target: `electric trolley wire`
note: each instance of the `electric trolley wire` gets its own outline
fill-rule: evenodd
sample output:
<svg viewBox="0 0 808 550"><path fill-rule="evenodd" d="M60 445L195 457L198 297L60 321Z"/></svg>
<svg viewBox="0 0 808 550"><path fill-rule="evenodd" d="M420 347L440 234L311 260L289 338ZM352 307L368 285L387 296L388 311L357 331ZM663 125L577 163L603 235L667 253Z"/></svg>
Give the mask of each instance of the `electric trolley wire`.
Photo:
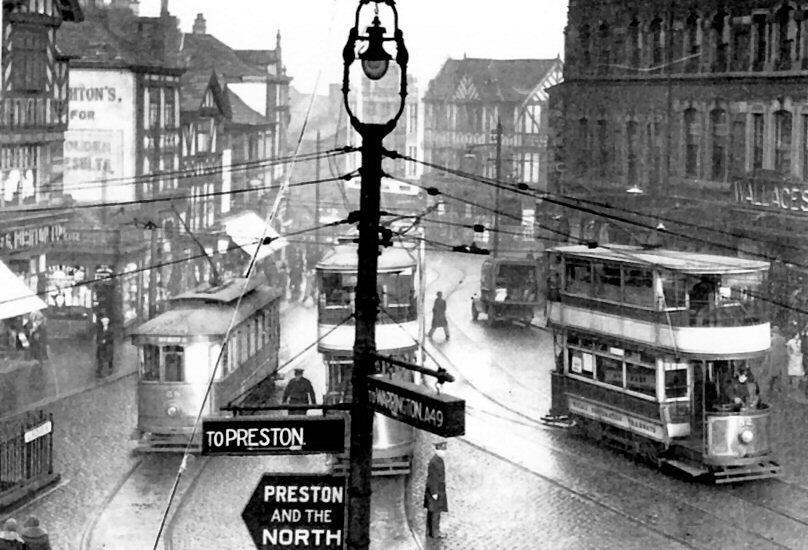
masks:
<svg viewBox="0 0 808 550"><path fill-rule="evenodd" d="M302 142L314 103L322 72L322 65L318 71L311 97L296 145L294 155L281 187L276 196L272 206L266 217L261 240L256 248L244 277L244 287L239 297L229 326L225 336L225 342L229 340L231 332L234 326L243 297L251 276L262 245L266 239L267 231L279 209L283 198L289 187L290 179L294 171ZM221 347L210 376L205 393L183 456L183 460L179 468L163 514L155 540L153 550L157 550L160 539L174 498L181 478L185 470L193 439L203 412L205 404L210 394L215 376L218 370L225 347ZM336 14L336 0L333 0L328 35L330 36L332 27ZM326 39L323 43L324 48L328 42Z"/></svg>
<svg viewBox="0 0 808 550"><path fill-rule="evenodd" d="M41 191L54 191L66 189L84 191L95 188L107 187L118 188L131 185L151 183L156 181L174 179L180 180L220 174L229 170L237 172L288 164L292 161L292 156L286 157L268 157L228 164L220 164L208 167L195 167L155 172L132 176L125 176L96 180L89 180L66 185L64 181L57 183L53 181L40 187ZM307 162L329 157L335 157L351 152L352 148L348 146L325 151L305 154L300 160Z"/></svg>
<svg viewBox="0 0 808 550"><path fill-rule="evenodd" d="M580 202L607 209L620 211L638 216L708 231L736 238L746 238L741 234L714 227L681 220L667 216L660 216L596 201L556 193L537 191L530 192L530 188L526 185L512 184L417 159L392 151L386 151L387 156L424 165L456 176L510 192L536 199L541 199L561 207L577 210L597 216L644 228L650 228L645 224L637 221L608 214L565 202L570 201ZM736 252L737 248L725 243L721 243L689 234L684 234L665 229L667 233L684 239L695 240L711 246L716 246ZM799 251L805 251L806 249L795 245L762 239L756 239L760 242L771 244L777 244ZM772 261L778 261L778 258L759 253L759 257ZM804 264L802 267L808 269Z"/></svg>
<svg viewBox="0 0 808 550"><path fill-rule="evenodd" d="M8 213L15 214L35 213L61 211L71 211L96 208L117 207L175 201L187 199L211 197L229 195L235 195L262 190L282 189L284 185L271 184L262 186L257 186L248 188L223 191L216 191L191 195L186 195L152 198L147 198L125 201L94 203L85 204L79 203L67 205L34 207L11 210L7 210ZM290 183L286 187L297 187L340 180L354 175L347 175L340 178L327 178Z"/></svg>

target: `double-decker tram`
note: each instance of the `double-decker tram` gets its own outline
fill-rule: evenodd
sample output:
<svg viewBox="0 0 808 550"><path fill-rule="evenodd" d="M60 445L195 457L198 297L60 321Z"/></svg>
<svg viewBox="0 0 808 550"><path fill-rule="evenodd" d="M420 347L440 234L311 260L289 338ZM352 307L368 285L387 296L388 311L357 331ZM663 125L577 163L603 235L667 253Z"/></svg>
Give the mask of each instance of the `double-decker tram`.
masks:
<svg viewBox="0 0 808 550"><path fill-rule="evenodd" d="M325 404L350 402L355 324L352 318L357 280L357 246L352 244L338 244L316 266L318 285L318 350L322 355L325 366ZM419 336L418 315L418 256L416 250L400 247L382 248L378 261L378 283L379 312L375 331L377 353L411 363L415 362ZM409 473L414 439L413 427L375 413L373 435L373 475L395 475ZM412 372L398 367L386 367L384 374L396 379L413 382ZM334 470L343 470L347 465L347 455L334 457Z"/></svg>
<svg viewBox="0 0 808 550"><path fill-rule="evenodd" d="M183 451L187 445L200 409L205 416L219 415L222 407L247 390L250 385L277 371L280 336L279 309L280 292L269 286L263 274L256 274L248 280L233 277L217 287L206 283L195 289L169 300L169 309L129 332L139 354L138 403L138 429L141 434L139 449L146 451ZM213 375L213 380L210 394L205 401L206 391ZM214 372L221 351L221 362ZM234 325L227 339L231 321Z"/></svg>
<svg viewBox="0 0 808 550"><path fill-rule="evenodd" d="M548 250L547 318L555 339L555 365L552 375L552 418L567 415L585 435L619 447L660 466L666 464L692 476L707 476L718 484L778 476L780 467L772 458L769 405L761 401L755 376L770 347L770 326L759 294L768 271L768 263L737 258L670 250L611 245L607 247L563 246Z"/></svg>

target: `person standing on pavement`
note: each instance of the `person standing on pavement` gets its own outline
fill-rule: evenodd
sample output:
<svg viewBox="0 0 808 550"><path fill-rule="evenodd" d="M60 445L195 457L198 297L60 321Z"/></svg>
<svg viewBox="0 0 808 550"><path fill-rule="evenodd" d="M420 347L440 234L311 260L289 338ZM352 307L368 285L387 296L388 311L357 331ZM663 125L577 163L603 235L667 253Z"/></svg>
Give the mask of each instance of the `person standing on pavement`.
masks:
<svg viewBox="0 0 808 550"><path fill-rule="evenodd" d="M803 369L802 360L801 343L799 333L795 331L791 338L786 343L788 366L787 364L787 369L789 380L789 387L796 385L801 381L804 373Z"/></svg>
<svg viewBox="0 0 808 550"><path fill-rule="evenodd" d="M424 506L427 510L426 529L428 538L445 538L440 529L440 513L448 511L448 503L445 482L445 465L444 461L447 445L445 441L435 443L435 452L428 464L424 498Z"/></svg>
<svg viewBox="0 0 808 550"><path fill-rule="evenodd" d="M25 550L52 550L47 532L40 526L38 518L32 515L27 518L23 525L22 537L25 542Z"/></svg>
<svg viewBox="0 0 808 550"><path fill-rule="evenodd" d="M114 366L114 337L112 329L110 327L110 319L104 315L100 320L100 323L97 328L96 337L96 352L97 360L96 373L98 377L103 377L113 372Z"/></svg>
<svg viewBox="0 0 808 550"><path fill-rule="evenodd" d="M303 376L304 368L294 368L294 377L287 385L283 395L282 404L316 404L316 397L311 382ZM308 411L300 409L290 409L288 415L306 415Z"/></svg>
<svg viewBox="0 0 808 550"><path fill-rule="evenodd" d="M450 339L450 337L446 315L446 303L442 296L442 292L438 291L436 294L436 298L433 305L432 314L432 320L431 327L428 333L428 337L431 339L437 327L443 329L446 341Z"/></svg>
<svg viewBox="0 0 808 550"><path fill-rule="evenodd" d="M779 326L772 326L770 348L767 359L767 371L768 394L767 396L770 400L774 391L783 392L785 378L787 377L788 353L786 346L786 341L780 331Z"/></svg>
<svg viewBox="0 0 808 550"><path fill-rule="evenodd" d="M25 543L18 530L18 525L16 519L10 518L5 521L2 531L0 529L0 550L25 550Z"/></svg>

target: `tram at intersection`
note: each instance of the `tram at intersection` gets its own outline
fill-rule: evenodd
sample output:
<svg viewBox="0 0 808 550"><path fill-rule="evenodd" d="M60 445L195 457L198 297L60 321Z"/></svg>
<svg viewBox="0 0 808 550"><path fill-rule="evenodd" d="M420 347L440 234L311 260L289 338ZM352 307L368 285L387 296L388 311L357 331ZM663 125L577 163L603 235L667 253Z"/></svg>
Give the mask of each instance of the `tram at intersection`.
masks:
<svg viewBox="0 0 808 550"><path fill-rule="evenodd" d="M615 245L596 247L577 245L552 248L548 251L547 318L554 337L555 365L551 376L552 404L550 419L568 419L583 435L618 447L658 466L667 465L694 477L706 477L719 484L778 476L781 468L773 458L770 442L771 407L760 399L753 373L765 358L771 342L767 309L759 297L769 268L766 262L713 255Z"/></svg>
<svg viewBox="0 0 808 550"><path fill-rule="evenodd" d="M323 404L350 403L355 327L353 318L357 272L357 246L353 244L338 244L316 266L318 290L318 348L325 365L326 387ZM379 310L376 331L376 353L414 364L419 344L419 259L417 247L395 246L382 249L378 261L378 284ZM395 475L409 473L414 441L414 428L377 413L374 418L373 439L373 475ZM412 372L389 365L384 373L394 379L413 382ZM335 470L345 469L347 462L347 455L334 457Z"/></svg>

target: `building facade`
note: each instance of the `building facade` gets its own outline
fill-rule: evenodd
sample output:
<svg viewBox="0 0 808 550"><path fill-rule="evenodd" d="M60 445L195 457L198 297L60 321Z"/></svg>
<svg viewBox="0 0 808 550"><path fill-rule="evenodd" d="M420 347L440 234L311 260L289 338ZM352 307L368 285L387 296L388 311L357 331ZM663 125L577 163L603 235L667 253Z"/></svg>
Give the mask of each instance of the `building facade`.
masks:
<svg viewBox="0 0 808 550"><path fill-rule="evenodd" d="M551 90L551 189L568 198L588 199L589 210L604 212L603 204L626 204L624 211L610 210L605 216L568 208L548 209L547 225L556 220L555 239L568 232L572 239L595 239L603 241L647 242L648 231L663 221L667 243L683 248L742 254L774 260L776 272L808 269L808 260L799 249L808 229L808 189L805 185L808 167L808 10L795 2L743 1L675 1L664 3L606 0L570 1L567 31L565 82Z"/></svg>
<svg viewBox="0 0 808 550"><path fill-rule="evenodd" d="M79 21L84 17L81 8L75 0L47 0L13 1L3 0L0 21L0 68L0 206L0 259L34 291L43 292L49 256L75 237L68 229L69 216L63 191L64 134L67 129L69 106L68 83L69 73L68 60L56 46L57 35L65 21ZM32 208L40 209L37 213L25 212Z"/></svg>
<svg viewBox="0 0 808 550"><path fill-rule="evenodd" d="M505 60L464 58L447 60L437 76L430 82L424 98L424 156L426 161L455 170L491 178L496 176L496 130L498 122L503 125L500 177L505 181L525 183L539 191L546 189L547 103L547 89L561 81L563 68L561 59L527 59ZM533 220L535 213L535 199L503 192L498 209L493 187L462 178L452 177L441 171L427 168L422 180L459 199L446 198L440 215L453 225L443 229L447 238L483 241L490 240L487 232L481 237L456 226L480 223L493 227L493 208L501 211L500 223L505 241L511 241L510 246L533 241ZM477 207L466 200L483 206Z"/></svg>

